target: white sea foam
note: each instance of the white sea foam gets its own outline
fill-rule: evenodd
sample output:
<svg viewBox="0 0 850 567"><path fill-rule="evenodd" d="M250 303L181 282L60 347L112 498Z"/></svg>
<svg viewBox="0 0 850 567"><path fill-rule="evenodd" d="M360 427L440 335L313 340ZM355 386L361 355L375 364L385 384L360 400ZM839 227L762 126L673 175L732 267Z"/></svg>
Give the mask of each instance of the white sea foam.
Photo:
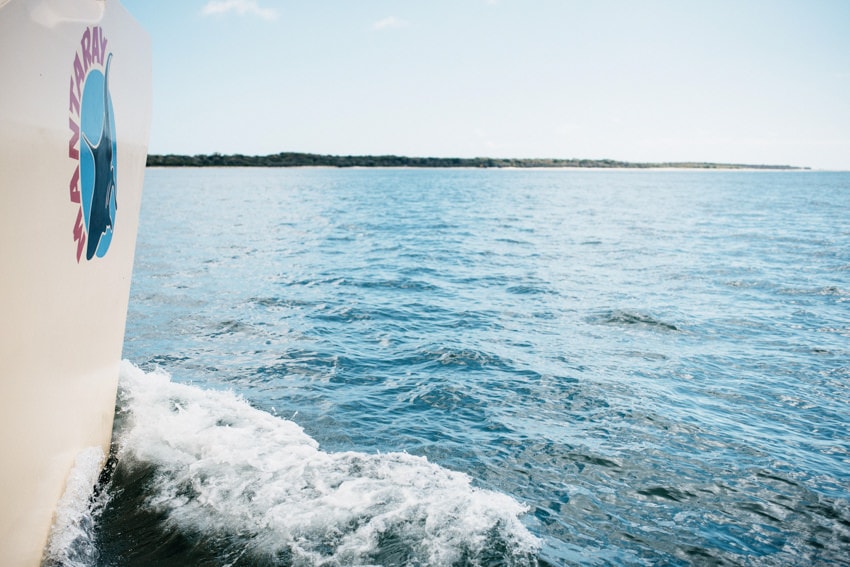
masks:
<svg viewBox="0 0 850 567"><path fill-rule="evenodd" d="M44 565L61 565L65 567L80 567L94 564L96 557L93 526L97 515L102 508L102 499L95 494L94 489L104 462L104 453L100 447L90 447L80 452L66 482L65 492L57 505L49 539L44 554Z"/></svg>
<svg viewBox="0 0 850 567"><path fill-rule="evenodd" d="M121 368L121 426L118 457L121 466L151 466L154 470L145 505L164 515L172 528L210 540L228 541L230 557L236 552L264 559L287 557L295 564L335 565L373 563L389 548L406 563L446 565L462 560L472 563L494 545L519 562L532 557L540 543L518 520L526 508L507 495L476 488L467 475L443 468L423 458L403 453L371 454L356 452L325 453L297 424L254 408L235 394L173 383L163 372L145 373L126 361Z"/></svg>

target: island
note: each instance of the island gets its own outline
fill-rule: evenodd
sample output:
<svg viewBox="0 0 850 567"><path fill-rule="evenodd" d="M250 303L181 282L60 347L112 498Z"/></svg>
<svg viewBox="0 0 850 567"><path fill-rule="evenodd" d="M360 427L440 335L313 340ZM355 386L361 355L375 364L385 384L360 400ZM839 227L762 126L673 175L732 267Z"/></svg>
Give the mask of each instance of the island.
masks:
<svg viewBox="0 0 850 567"><path fill-rule="evenodd" d="M262 155L222 154L218 153L198 155L150 154L147 158L147 166L153 167L381 167L446 168L606 168L653 169L664 168L737 170L746 169L769 170L799 170L810 168L785 165L734 164L703 162L661 162L655 163L629 162L607 159L515 158L492 158L484 157L466 158L444 157L413 157L390 155L363 155L359 156L345 155L328 155L293 152L284 152L276 154Z"/></svg>

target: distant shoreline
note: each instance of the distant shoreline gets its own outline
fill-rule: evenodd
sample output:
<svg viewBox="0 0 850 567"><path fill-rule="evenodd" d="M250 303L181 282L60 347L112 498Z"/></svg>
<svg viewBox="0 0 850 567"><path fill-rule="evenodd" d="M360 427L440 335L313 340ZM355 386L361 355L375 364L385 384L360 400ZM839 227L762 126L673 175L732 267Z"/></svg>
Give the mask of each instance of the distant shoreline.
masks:
<svg viewBox="0 0 850 567"><path fill-rule="evenodd" d="M238 154L204 154L198 155L152 154L147 156L147 166L152 167L336 167L402 167L425 168L593 168L616 169L684 169L734 170L807 170L811 168L786 165L734 164L703 162L662 162L654 163L618 161L614 160L523 158L458 158L412 157L389 155L340 156L290 152L260 156L253 156Z"/></svg>

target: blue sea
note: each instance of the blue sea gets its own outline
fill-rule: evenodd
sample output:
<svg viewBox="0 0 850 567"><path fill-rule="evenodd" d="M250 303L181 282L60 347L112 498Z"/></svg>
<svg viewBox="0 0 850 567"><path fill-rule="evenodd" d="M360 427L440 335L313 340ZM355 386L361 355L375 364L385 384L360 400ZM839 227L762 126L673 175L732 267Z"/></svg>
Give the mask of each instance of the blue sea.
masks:
<svg viewBox="0 0 850 567"><path fill-rule="evenodd" d="M147 170L124 349L112 459L93 500L88 529L56 564L113 566L384 565L850 565L850 174L833 172L609 170L237 168Z"/></svg>

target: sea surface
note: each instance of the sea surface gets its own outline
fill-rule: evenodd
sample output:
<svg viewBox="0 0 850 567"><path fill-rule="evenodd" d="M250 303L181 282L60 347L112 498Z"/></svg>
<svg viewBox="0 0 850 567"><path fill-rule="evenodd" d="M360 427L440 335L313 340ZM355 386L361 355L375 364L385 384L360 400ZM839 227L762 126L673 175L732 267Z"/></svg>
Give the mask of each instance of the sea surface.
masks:
<svg viewBox="0 0 850 567"><path fill-rule="evenodd" d="M112 459L73 541L54 552L52 564L113 566L388 565L850 565L850 174L834 172L295 168L291 169L148 169L125 339Z"/></svg>

